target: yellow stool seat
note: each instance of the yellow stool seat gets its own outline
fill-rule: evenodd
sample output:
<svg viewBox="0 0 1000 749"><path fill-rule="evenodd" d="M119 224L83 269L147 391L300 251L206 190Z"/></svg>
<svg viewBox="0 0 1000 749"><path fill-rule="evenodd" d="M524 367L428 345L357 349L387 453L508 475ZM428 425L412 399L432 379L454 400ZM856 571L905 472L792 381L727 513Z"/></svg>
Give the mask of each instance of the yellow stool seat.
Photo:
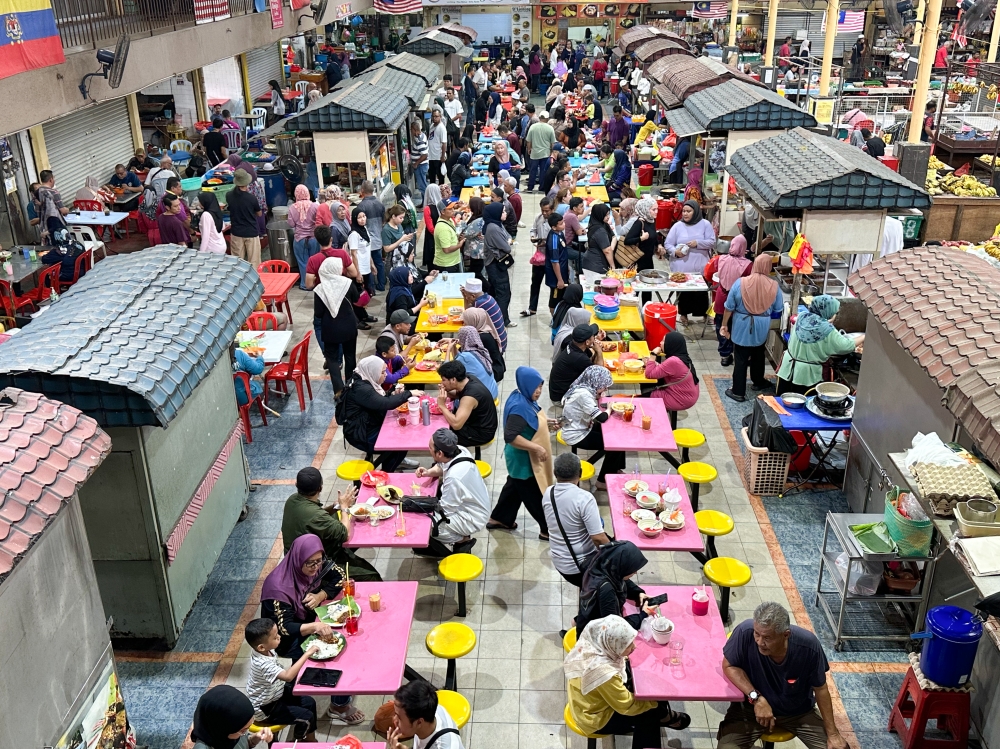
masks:
<svg viewBox="0 0 1000 749"><path fill-rule="evenodd" d="M595 473L595 468L593 464L587 461L581 461L581 481L588 481L594 477Z"/></svg>
<svg viewBox="0 0 1000 749"><path fill-rule="evenodd" d="M477 578L482 574L484 567L482 560L477 556L467 553L451 554L439 562L438 572L448 582L464 583Z"/></svg>
<svg viewBox="0 0 1000 749"><path fill-rule="evenodd" d="M679 448L686 448L688 449L700 447L705 443L706 439L704 435L696 430L685 428L680 428L673 431L676 443Z"/></svg>
<svg viewBox="0 0 1000 749"><path fill-rule="evenodd" d="M465 656L473 650L476 644L476 636L474 631L467 625L455 622L446 622L436 626L426 635L425 642L428 651L433 655L439 658L451 660Z"/></svg>
<svg viewBox="0 0 1000 749"><path fill-rule="evenodd" d="M760 739L763 742L780 743L792 741L795 737L794 733L780 729L776 729L761 736Z"/></svg>
<svg viewBox="0 0 1000 749"><path fill-rule="evenodd" d="M487 461L477 460L476 463L477 468L482 478L488 478L492 473L492 467Z"/></svg>
<svg viewBox="0 0 1000 749"><path fill-rule="evenodd" d="M337 477L341 480L355 482L360 481L361 477L368 471L374 470L374 465L369 461L358 459L346 461L340 464L337 469Z"/></svg>
<svg viewBox="0 0 1000 749"><path fill-rule="evenodd" d="M455 722L457 727L460 729L468 722L471 716L471 706L468 700L458 692L450 690L437 690L438 704L444 708Z"/></svg>
<svg viewBox="0 0 1000 749"><path fill-rule="evenodd" d="M703 570L705 577L711 582L723 588L742 587L749 583L752 577L750 568L740 560L728 557L717 557L705 563Z"/></svg>
<svg viewBox="0 0 1000 749"><path fill-rule="evenodd" d="M577 641L577 634L575 626L571 626L566 632L563 638L563 645L564 651L568 653L570 651L574 648Z"/></svg>
<svg viewBox="0 0 1000 749"><path fill-rule="evenodd" d="M601 738L601 735L597 734L586 734L579 728L573 718L568 702L564 709L564 722L570 730L579 735L588 738Z"/></svg>
<svg viewBox="0 0 1000 749"><path fill-rule="evenodd" d="M556 439L559 444L566 446L568 446L564 439L562 433L561 429L556 432Z"/></svg>
<svg viewBox="0 0 1000 749"><path fill-rule="evenodd" d="M262 728L268 728L274 735L276 740L279 732L286 728L288 724L282 724L266 725L260 726L252 723L248 731L251 733L259 733Z"/></svg>
<svg viewBox="0 0 1000 749"><path fill-rule="evenodd" d="M725 513L715 510L701 510L695 513L695 519L700 533L707 536L711 536L715 537L730 534L734 529L734 522L732 518Z"/></svg>
<svg viewBox="0 0 1000 749"><path fill-rule="evenodd" d="M703 484L710 483L718 477L718 472L714 467L706 463L697 461L690 461L680 465L677 471L687 482L694 484Z"/></svg>

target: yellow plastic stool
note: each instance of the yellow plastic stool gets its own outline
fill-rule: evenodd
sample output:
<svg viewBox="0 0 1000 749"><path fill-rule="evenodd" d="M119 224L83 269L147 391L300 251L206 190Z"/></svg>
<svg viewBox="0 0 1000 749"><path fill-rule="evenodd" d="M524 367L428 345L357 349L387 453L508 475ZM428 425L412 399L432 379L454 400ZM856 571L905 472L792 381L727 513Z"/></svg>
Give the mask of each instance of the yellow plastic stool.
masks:
<svg viewBox="0 0 1000 749"><path fill-rule="evenodd" d="M595 468L593 464L587 461L581 461L581 481L589 481L595 476Z"/></svg>
<svg viewBox="0 0 1000 749"><path fill-rule="evenodd" d="M564 709L564 721L567 727L573 732L588 739L587 745L588 749L596 749L597 745L597 739L602 738L600 734L587 734L582 731L573 718L568 702Z"/></svg>
<svg viewBox="0 0 1000 749"><path fill-rule="evenodd" d="M715 480L718 476L717 470L709 464L697 461L690 461L681 464L677 469L679 475L681 475L687 483L691 485L691 501L693 512L698 513L698 505L699 489L701 484L708 484Z"/></svg>
<svg viewBox="0 0 1000 749"><path fill-rule="evenodd" d="M428 651L434 656L448 661L445 685L446 690L457 691L456 674L456 659L465 656L473 650L476 644L476 636L474 631L464 623L446 622L436 626L426 635L425 642Z"/></svg>
<svg viewBox="0 0 1000 749"><path fill-rule="evenodd" d="M458 583L458 609L457 616L466 617L466 583L477 578L482 574L484 567L482 560L477 556L466 553L450 554L440 561L438 569L440 575L447 581Z"/></svg>
<svg viewBox="0 0 1000 749"><path fill-rule="evenodd" d="M562 434L562 430L561 429L556 432L556 439L558 443L565 446L570 446L565 441Z"/></svg>
<svg viewBox="0 0 1000 749"><path fill-rule="evenodd" d="M763 744L764 749L774 749L774 744L792 741L796 736L790 732L778 728L761 736L760 739Z"/></svg>
<svg viewBox="0 0 1000 749"><path fill-rule="evenodd" d="M482 478L488 478L492 473L492 467L488 462L480 460L476 460L477 468Z"/></svg>
<svg viewBox="0 0 1000 749"><path fill-rule="evenodd" d="M707 559L718 558L715 542L715 537L727 535L734 530L734 522L732 518L723 512L715 510L702 510L695 513L695 518L699 532L707 537L708 554Z"/></svg>
<svg viewBox="0 0 1000 749"><path fill-rule="evenodd" d="M566 632L562 640L564 651L568 653L575 645L577 641L577 634L575 626L571 626Z"/></svg>
<svg viewBox="0 0 1000 749"><path fill-rule="evenodd" d="M456 723L457 728L461 729L469 720L471 716L471 706L468 700L458 692L449 690L437 690L437 694L439 705L442 706Z"/></svg>
<svg viewBox="0 0 1000 749"><path fill-rule="evenodd" d="M749 583L752 578L752 574L748 565L741 561L730 557L715 557L704 564L703 573L710 582L720 587L722 594L722 600L720 606L720 614L724 623L729 623L729 605L730 589L734 587L742 587Z"/></svg>
<svg viewBox="0 0 1000 749"><path fill-rule="evenodd" d="M706 441L705 436L696 430L685 428L675 429L673 433L677 445L682 451L682 462L687 463L689 460L689 449L696 448L702 446Z"/></svg>
<svg viewBox="0 0 1000 749"><path fill-rule="evenodd" d="M374 470L374 465L369 461L358 459L346 461L340 464L337 469L337 479L359 483L363 475L368 471Z"/></svg>

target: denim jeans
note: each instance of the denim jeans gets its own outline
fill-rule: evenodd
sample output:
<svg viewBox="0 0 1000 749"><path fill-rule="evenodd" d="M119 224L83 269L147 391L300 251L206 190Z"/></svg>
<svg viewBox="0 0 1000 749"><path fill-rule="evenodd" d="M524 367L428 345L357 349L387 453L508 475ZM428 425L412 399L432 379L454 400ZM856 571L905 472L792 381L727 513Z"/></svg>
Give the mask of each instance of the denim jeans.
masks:
<svg viewBox="0 0 1000 749"><path fill-rule="evenodd" d="M373 270L372 274L375 288L379 291L384 291L386 284L386 274L383 257L383 251L381 247L376 248L372 247L370 253Z"/></svg>
<svg viewBox="0 0 1000 749"><path fill-rule="evenodd" d="M305 284L306 270L309 257L319 251L319 246L317 241L313 238L295 240L293 246L293 250L300 276L300 289L306 290Z"/></svg>
<svg viewBox="0 0 1000 749"><path fill-rule="evenodd" d="M542 179L548 166L549 159L545 158L532 159L530 163L530 169L527 190L533 190L536 184L540 185Z"/></svg>
<svg viewBox="0 0 1000 749"><path fill-rule="evenodd" d="M422 197L427 188L428 164L426 161L415 167L414 171L416 187L417 190Z"/></svg>

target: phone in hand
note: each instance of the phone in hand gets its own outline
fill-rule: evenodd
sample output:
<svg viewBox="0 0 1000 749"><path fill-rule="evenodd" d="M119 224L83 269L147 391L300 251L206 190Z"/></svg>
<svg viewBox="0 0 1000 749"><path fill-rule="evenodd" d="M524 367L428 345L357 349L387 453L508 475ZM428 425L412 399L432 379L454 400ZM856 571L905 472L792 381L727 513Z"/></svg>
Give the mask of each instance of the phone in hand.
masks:
<svg viewBox="0 0 1000 749"><path fill-rule="evenodd" d="M668 601L668 596L667 592L657 596L651 597L646 599L645 604L646 606L653 607L660 605Z"/></svg>

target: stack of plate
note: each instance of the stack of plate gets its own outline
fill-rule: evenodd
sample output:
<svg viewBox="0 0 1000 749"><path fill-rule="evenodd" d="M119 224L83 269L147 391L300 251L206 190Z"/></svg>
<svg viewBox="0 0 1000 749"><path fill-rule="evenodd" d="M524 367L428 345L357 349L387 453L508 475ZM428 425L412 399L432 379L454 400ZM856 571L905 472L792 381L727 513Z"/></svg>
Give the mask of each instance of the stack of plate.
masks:
<svg viewBox="0 0 1000 749"><path fill-rule="evenodd" d="M618 316L620 308L618 300L615 297L602 294L598 294L595 298L594 307L596 317L600 320L613 320Z"/></svg>

